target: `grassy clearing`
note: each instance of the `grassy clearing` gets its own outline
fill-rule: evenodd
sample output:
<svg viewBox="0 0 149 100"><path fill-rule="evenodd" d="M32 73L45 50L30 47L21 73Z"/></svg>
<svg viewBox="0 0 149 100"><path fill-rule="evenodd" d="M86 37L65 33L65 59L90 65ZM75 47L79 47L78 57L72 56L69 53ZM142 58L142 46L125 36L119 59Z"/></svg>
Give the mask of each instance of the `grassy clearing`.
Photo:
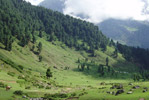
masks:
<svg viewBox="0 0 149 100"><path fill-rule="evenodd" d="M131 77L130 73L133 69L134 72L138 70L136 66L136 65L133 64L128 62L123 58L121 54L119 54L118 58L114 58L112 55L114 51L114 47L108 47L106 52L100 51L102 50L95 51L96 53L96 57L93 57L89 56L90 54L83 51L76 51L74 48L70 49L60 42L55 42L53 43L45 41L44 39L39 38L36 40L38 40L35 46L37 46L39 42L42 42L43 46L43 47L41 54L42 58L43 56L43 60L44 61L40 62L39 61L38 55L34 54L30 49L32 45L30 42L29 46L24 47L20 47L15 41L13 44L13 48L11 52L9 52L3 49L0 49L0 56L1 56L6 60L10 60L16 65L22 65L24 69L23 70L22 72L18 72L15 68L13 68L8 64L7 64L1 60L0 61L0 82L4 82L2 83L12 86L12 89L6 92L4 88L0 88L1 92L0 99L8 100L10 98L22 98L13 94L13 92L17 90L21 90L26 93L27 93L29 97L43 97L45 93L51 94L64 92L69 94L74 93L76 93L76 96L80 96L80 100L97 100L101 99L102 100L102 98L106 100L110 99L111 100L118 100L116 99L125 100L125 99L130 100L127 98L137 99L139 95L137 94L141 93L140 95L145 98L145 97L147 93L142 94L142 90L141 89L137 91L136 91L130 96L125 93L121 95L117 96L113 96L106 93L109 89L112 85L107 85L105 90L99 90L99 88L104 87L100 85L101 82L112 83L120 83L127 84L133 81L129 78ZM114 68L118 71L122 70L128 73L124 75L124 74L119 74L121 78L102 77L102 79L97 72L98 67L96 66L91 66L89 72L86 68L84 72L78 70L78 63L76 63L78 59L83 60L88 57L88 62L94 61L96 65L102 64L105 65L106 61L105 62L106 57L109 57L109 65ZM45 77L46 71L48 67L52 67L51 68L53 75L53 76L50 80L46 78ZM43 87L44 86L48 84L46 83L56 84L54 85L49 85L49 88ZM78 95L83 92L81 91L89 93L81 96ZM144 82L140 83L137 84L141 85L142 83L145 87L148 84ZM14 76L13 75L7 73L13 73L11 72L15 73ZM9 94L7 97L2 94ZM100 92L105 91L104 94ZM124 79L122 79L122 75L123 76L124 76ZM66 67L70 67L67 70Z"/></svg>

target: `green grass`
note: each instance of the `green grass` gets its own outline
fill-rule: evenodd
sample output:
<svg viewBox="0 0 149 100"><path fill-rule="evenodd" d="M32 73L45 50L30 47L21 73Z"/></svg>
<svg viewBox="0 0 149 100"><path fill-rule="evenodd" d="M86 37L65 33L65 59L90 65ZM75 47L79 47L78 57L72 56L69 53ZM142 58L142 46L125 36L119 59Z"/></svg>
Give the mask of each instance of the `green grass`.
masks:
<svg viewBox="0 0 149 100"><path fill-rule="evenodd" d="M133 80L130 79L131 75L131 71L135 72L138 70L136 65L126 61L121 54L118 54L118 58L114 58L113 56L114 48L112 47L108 47L106 53L101 50L95 51L96 53L96 57L92 57L88 56L91 54L84 52L86 51L77 51L73 48L71 49L66 46L60 42L56 41L53 45L51 42L47 42L46 40L37 37L37 42L35 46L37 46L39 42L42 42L43 48L41 54L42 58L43 56L43 61L39 63L38 55L34 54L30 49L31 48L33 44L31 43L30 42L28 46L24 47L19 46L16 41L13 44L13 48L11 52L7 51L3 49L0 49L0 56L4 58L0 60L0 82L2 82L13 87L10 91L5 91L5 89L0 88L1 91L0 100L5 99L3 100L7 100L13 97L14 96L17 98L21 98L13 94L13 92L17 90L21 90L26 93L31 97L43 97L45 93L50 93L52 94L57 93L61 93L63 89L65 92L78 94L82 92L84 88L86 90L85 91L89 93L83 96L80 96L80 100L98 100L101 98L105 99L116 100L118 99L123 100L127 99L130 100L127 98L137 99L141 90L136 92L130 97L124 93L123 95L117 96L108 95L105 93L99 93L97 92L101 92L98 88L103 87L99 84L102 82L111 83L122 83L127 84ZM102 77L99 77L99 75L97 72L98 66L91 65L89 72L88 70L87 72L86 68L84 72L78 70L78 63L76 63L78 59L78 58L83 61L83 59L88 58L88 62L95 61L95 65L103 64L104 65L106 64L106 60L105 62L106 57L109 57L109 65L118 71L122 70L129 73L123 74L119 74L121 78ZM13 67L12 67L4 62L3 63L3 59L7 60L11 60L16 66L21 65L25 68L22 72L18 72L18 70ZM45 84L50 83L52 84L50 89L40 88L36 87L38 86L33 85L33 83ZM53 75L53 76L50 80L44 77L46 75L46 71L48 67L52 67L51 68ZM13 76L6 74L9 72L14 72L16 76ZM103 91L105 91L109 90L107 88L112 87L109 85L105 86L108 87ZM18 79L19 76L24 77L26 78L24 79ZM142 84L145 86L148 84L144 82L138 84ZM146 93L142 94L139 95L142 95L145 99ZM69 67L69 69L65 71L65 67ZM25 89L25 87L27 87L30 86L30 89ZM57 68L53 68L54 65ZM1 65L4 63L4 66ZM123 80L122 77L123 77L125 78ZM106 98L104 97L106 94ZM8 94L8 96L5 95ZM57 85L52 85L55 84Z"/></svg>

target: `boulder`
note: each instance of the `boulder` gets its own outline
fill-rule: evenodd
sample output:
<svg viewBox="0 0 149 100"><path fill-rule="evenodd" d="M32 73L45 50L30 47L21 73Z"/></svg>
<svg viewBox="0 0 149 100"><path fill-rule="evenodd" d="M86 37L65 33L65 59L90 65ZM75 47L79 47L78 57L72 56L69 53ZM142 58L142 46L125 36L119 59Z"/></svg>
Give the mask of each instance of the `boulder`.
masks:
<svg viewBox="0 0 149 100"><path fill-rule="evenodd" d="M132 86L134 84L132 83L127 84Z"/></svg>
<svg viewBox="0 0 149 100"><path fill-rule="evenodd" d="M123 89L123 85L121 84L117 84L113 85L110 89Z"/></svg>
<svg viewBox="0 0 149 100"><path fill-rule="evenodd" d="M126 93L128 94L132 94L134 92L130 91L128 92Z"/></svg>
<svg viewBox="0 0 149 100"><path fill-rule="evenodd" d="M133 89L137 89L141 87L140 86L133 86Z"/></svg>
<svg viewBox="0 0 149 100"><path fill-rule="evenodd" d="M141 91L144 93L148 91L146 90Z"/></svg>
<svg viewBox="0 0 149 100"><path fill-rule="evenodd" d="M118 95L124 93L124 90L122 89L120 90L118 90L115 95Z"/></svg>

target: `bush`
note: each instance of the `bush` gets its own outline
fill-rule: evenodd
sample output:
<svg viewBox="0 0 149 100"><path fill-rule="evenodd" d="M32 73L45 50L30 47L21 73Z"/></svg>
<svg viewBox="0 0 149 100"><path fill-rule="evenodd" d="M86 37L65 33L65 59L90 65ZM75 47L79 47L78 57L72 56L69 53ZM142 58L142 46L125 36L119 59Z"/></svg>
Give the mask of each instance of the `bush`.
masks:
<svg viewBox="0 0 149 100"><path fill-rule="evenodd" d="M55 94L45 94L45 96L43 97L48 98L67 98L68 96L68 94L61 94L57 93Z"/></svg>
<svg viewBox="0 0 149 100"><path fill-rule="evenodd" d="M23 70L25 68L21 65L18 65L19 69Z"/></svg>
<svg viewBox="0 0 149 100"><path fill-rule="evenodd" d="M15 93L13 94L18 95L23 95L23 91L19 90L17 90L13 92Z"/></svg>
<svg viewBox="0 0 149 100"><path fill-rule="evenodd" d="M26 86L25 89L30 89L31 87L30 86Z"/></svg>
<svg viewBox="0 0 149 100"><path fill-rule="evenodd" d="M72 93L71 95L72 97L76 96L76 93Z"/></svg>
<svg viewBox="0 0 149 100"><path fill-rule="evenodd" d="M44 86L43 85L39 85L39 88L44 88Z"/></svg>
<svg viewBox="0 0 149 100"><path fill-rule="evenodd" d="M7 74L13 77L15 76L15 73L13 72L8 72Z"/></svg>
<svg viewBox="0 0 149 100"><path fill-rule="evenodd" d="M18 79L25 79L25 76L21 75L20 76L19 74Z"/></svg>
<svg viewBox="0 0 149 100"><path fill-rule="evenodd" d="M51 89L51 87L50 86L46 86L46 89Z"/></svg>
<svg viewBox="0 0 149 100"><path fill-rule="evenodd" d="M5 88L6 85L4 83L0 82L0 86L1 88Z"/></svg>

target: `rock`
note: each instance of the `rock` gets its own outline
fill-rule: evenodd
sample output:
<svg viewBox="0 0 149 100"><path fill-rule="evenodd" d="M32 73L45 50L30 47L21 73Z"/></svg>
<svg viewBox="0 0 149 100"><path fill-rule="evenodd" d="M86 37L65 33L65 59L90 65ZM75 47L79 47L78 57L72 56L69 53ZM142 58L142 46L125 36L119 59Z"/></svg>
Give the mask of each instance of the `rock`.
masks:
<svg viewBox="0 0 149 100"><path fill-rule="evenodd" d="M30 100L45 100L42 98L30 98Z"/></svg>
<svg viewBox="0 0 149 100"><path fill-rule="evenodd" d="M127 84L132 86L134 84L132 83Z"/></svg>
<svg viewBox="0 0 149 100"><path fill-rule="evenodd" d="M117 85L113 85L110 89L116 89L114 88L119 89L123 89L123 85L121 84L115 84Z"/></svg>
<svg viewBox="0 0 149 100"><path fill-rule="evenodd" d="M126 93L128 94L132 94L134 92L130 91L128 92Z"/></svg>
<svg viewBox="0 0 149 100"><path fill-rule="evenodd" d="M124 90L122 89L120 90L118 90L115 95L116 95L124 93Z"/></svg>
<svg viewBox="0 0 149 100"><path fill-rule="evenodd" d="M107 92L108 94L112 94L112 92L108 91Z"/></svg>
<svg viewBox="0 0 149 100"><path fill-rule="evenodd" d="M24 95L22 98L26 98L28 97Z"/></svg>
<svg viewBox="0 0 149 100"><path fill-rule="evenodd" d="M116 88L119 89L123 89L123 85L121 84Z"/></svg>
<svg viewBox="0 0 149 100"><path fill-rule="evenodd" d="M140 86L133 86L133 89L137 89L141 87Z"/></svg>
<svg viewBox="0 0 149 100"><path fill-rule="evenodd" d="M144 93L148 91L146 90L141 91Z"/></svg>

